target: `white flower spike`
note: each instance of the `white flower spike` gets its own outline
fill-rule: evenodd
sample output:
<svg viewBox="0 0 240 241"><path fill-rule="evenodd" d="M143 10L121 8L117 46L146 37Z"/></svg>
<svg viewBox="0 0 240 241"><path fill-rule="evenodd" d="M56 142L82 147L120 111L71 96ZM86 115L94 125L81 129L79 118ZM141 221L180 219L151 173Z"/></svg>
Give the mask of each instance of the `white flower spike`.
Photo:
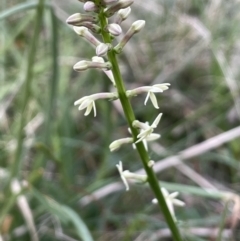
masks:
<svg viewBox="0 0 240 241"><path fill-rule="evenodd" d="M143 86L132 90L128 90L127 92L127 96L130 97L135 96L141 93L146 92L148 93L144 102L145 106L150 96L150 99L153 105L156 109L160 109L159 108L156 97L154 93L161 93L166 90L169 89L170 84L168 83L164 83L162 84L158 84L151 86Z"/></svg>
<svg viewBox="0 0 240 241"><path fill-rule="evenodd" d="M74 102L74 105L79 105L79 110L82 110L86 108L85 116L89 115L93 108L94 113L94 117L96 117L96 109L95 100L102 99L117 99L118 97L117 93L96 93L98 94L89 95L91 96L86 96Z"/></svg>
<svg viewBox="0 0 240 241"><path fill-rule="evenodd" d="M138 143L144 140L145 139L149 138L153 132L153 131L157 126L160 121L162 114L161 112L156 118L152 124L152 125L149 126L148 124L144 123L141 122L137 120L133 121L133 126L142 130L140 133L141 134L138 134L137 138L140 138L134 143Z"/></svg>
<svg viewBox="0 0 240 241"><path fill-rule="evenodd" d="M166 203L172 216L175 221L177 220L175 216L174 208L174 204L176 206L185 206L185 203L182 201L178 199L175 198L179 195L179 192L174 192L170 194L169 193L166 188L161 188L161 190L166 201ZM152 200L152 203L157 204L158 202L156 198Z"/></svg>
<svg viewBox="0 0 240 241"><path fill-rule="evenodd" d="M115 166L117 167L120 174L120 176L126 188L126 191L130 190L129 189L128 180L130 180L140 183L145 183L147 180L147 175L141 174L137 174L133 173L128 170L123 171L123 169L122 162L120 161L118 162L120 163Z"/></svg>

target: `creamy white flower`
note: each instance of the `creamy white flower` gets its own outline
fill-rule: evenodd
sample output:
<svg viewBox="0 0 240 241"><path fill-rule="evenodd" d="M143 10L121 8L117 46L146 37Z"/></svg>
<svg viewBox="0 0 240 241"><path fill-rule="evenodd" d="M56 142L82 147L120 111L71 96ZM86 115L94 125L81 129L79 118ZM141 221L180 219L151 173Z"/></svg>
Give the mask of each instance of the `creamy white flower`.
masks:
<svg viewBox="0 0 240 241"><path fill-rule="evenodd" d="M98 94L89 95L91 96L86 96L74 102L74 105L79 105L79 110L82 110L86 108L85 116L89 115L93 108L94 114L94 118L96 115L96 109L95 100L102 99L117 99L118 97L117 93L96 93Z"/></svg>
<svg viewBox="0 0 240 241"><path fill-rule="evenodd" d="M129 190L129 186L127 181L124 175L123 174L123 169L122 162L120 161L118 162L120 163L115 166L117 167L121 178L126 188L126 192L127 191Z"/></svg>
<svg viewBox="0 0 240 241"><path fill-rule="evenodd" d="M137 138L139 138L136 143L143 141L145 139L150 138L150 137L153 132L153 131L157 126L160 121L162 114L161 112L156 118L152 124L153 125L149 125L145 123L143 123L137 120L133 121L133 126L142 130L140 133L141 134L138 134Z"/></svg>
<svg viewBox="0 0 240 241"><path fill-rule="evenodd" d="M151 86L143 86L132 90L128 90L127 92L127 96L130 97L135 96L141 93L147 92L148 93L144 102L145 106L150 96L150 99L153 105L156 109L160 109L159 108L156 97L154 93L161 93L169 88L170 84L168 83L164 83L162 84L158 84Z"/></svg>
<svg viewBox="0 0 240 241"><path fill-rule="evenodd" d="M177 206L185 206L185 203L182 201L178 199L175 198L179 195L179 192L174 192L170 194L169 193L166 188L161 188L161 190L166 201L166 203L172 216L175 221L176 221L176 219L174 209L174 205ZM152 203L157 204L158 202L156 198L152 200Z"/></svg>
<svg viewBox="0 0 240 241"><path fill-rule="evenodd" d="M120 176L126 188L126 191L130 190L129 189L128 180L131 180L139 183L143 183L147 181L147 175L141 174L137 174L133 173L128 170L123 171L123 169L122 162L120 161L118 162L120 163L115 166L117 167L120 174Z"/></svg>
<svg viewBox="0 0 240 241"><path fill-rule="evenodd" d="M148 150L148 144L147 142L153 141L158 139L162 136L159 134L154 133L150 134L150 135L146 137L147 138L143 140L143 144L146 150ZM133 142L132 147L133 145L133 149L136 149L136 146ZM129 133L132 134L131 130L132 129L128 128ZM140 133L144 131L142 130L141 128ZM148 124L148 122L145 123Z"/></svg>

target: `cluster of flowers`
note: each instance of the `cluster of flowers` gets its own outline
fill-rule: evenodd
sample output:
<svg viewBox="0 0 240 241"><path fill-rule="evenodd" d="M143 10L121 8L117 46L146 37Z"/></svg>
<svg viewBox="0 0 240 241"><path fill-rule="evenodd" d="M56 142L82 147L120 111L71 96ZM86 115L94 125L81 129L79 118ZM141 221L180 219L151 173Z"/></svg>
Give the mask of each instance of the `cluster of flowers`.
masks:
<svg viewBox="0 0 240 241"><path fill-rule="evenodd" d="M77 13L70 16L67 20L68 24L73 25L73 29L77 34L85 39L95 48L96 56L92 57L92 60L84 60L80 61L73 66L74 70L80 72L92 68L101 69L108 77L114 86L116 87L115 79L111 70L112 66L111 62L107 58L108 51L113 51L117 54L121 53L124 47L134 34L138 33L145 25L145 20L138 20L133 23L116 46L112 46L112 43L106 43L102 42L95 37L97 35L103 35L107 33L110 37L111 41L117 36L121 35L122 33L121 23L128 18L131 11L130 5L135 1L131 0L91 0L93 1L78 0L84 3L85 14ZM135 144L133 137L122 138L111 143L109 147L111 152L119 149L123 144L132 143L134 148L136 143L143 142L146 149L147 149L147 142L160 138L160 135L153 132L161 119L162 113L160 113L151 125L136 120L132 123L133 127L140 129ZM83 97L76 101L75 101L74 105L79 105L79 110L86 109L84 116L89 115L93 109L94 115L95 117L97 115L95 101L101 99L115 100L118 99L118 92L98 93ZM161 93L169 88L170 84L168 83L164 83L151 86L144 86L134 89L126 91L126 96L130 98L142 93L147 93L147 94L144 104L150 99L153 105L157 109L159 109L155 93ZM133 180L143 182L143 183L147 181L147 176L132 173L127 170L123 171L122 164L121 161L117 166L121 177L128 191L129 188L127 180ZM182 206L184 203L176 199L177 193L169 194L166 189L162 189L163 193L166 199L169 209L174 217L173 203L174 204ZM101 19L102 15L107 21L105 24L101 23ZM114 16L113 23L108 23L109 18ZM154 162L150 160L149 165L153 166ZM157 202L154 198L153 203Z"/></svg>

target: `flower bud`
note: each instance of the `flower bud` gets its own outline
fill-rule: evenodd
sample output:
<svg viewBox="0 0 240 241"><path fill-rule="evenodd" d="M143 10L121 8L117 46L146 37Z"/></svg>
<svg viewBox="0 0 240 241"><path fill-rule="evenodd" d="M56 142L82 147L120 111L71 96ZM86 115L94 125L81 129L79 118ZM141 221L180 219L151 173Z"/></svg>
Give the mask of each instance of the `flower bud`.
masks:
<svg viewBox="0 0 240 241"><path fill-rule="evenodd" d="M123 138L112 142L109 146L111 152L118 150L123 144L133 143L134 139L133 141L133 138L129 137L125 138Z"/></svg>
<svg viewBox="0 0 240 241"><path fill-rule="evenodd" d="M145 25L145 21L143 20L138 20L134 22L131 27L134 31L134 33L136 33L140 31Z"/></svg>
<svg viewBox="0 0 240 241"><path fill-rule="evenodd" d="M109 32L110 33L115 36L117 36L121 34L122 33L122 29L121 29L120 25L116 24L117 23L113 23L108 25L106 26L108 27L106 27Z"/></svg>
<svg viewBox="0 0 240 241"><path fill-rule="evenodd" d="M84 14L76 13L72 15L65 21L69 24L72 25L77 26L83 22L89 22L96 23L98 22L98 18L95 16L90 15L86 14Z"/></svg>
<svg viewBox="0 0 240 241"><path fill-rule="evenodd" d="M112 67L110 62L106 62L102 63L98 62L94 62L83 60L84 61L80 61L73 66L73 69L76 71L80 72L88 69L91 68L107 69L108 70L112 68L110 67Z"/></svg>
<svg viewBox="0 0 240 241"><path fill-rule="evenodd" d="M94 2L88 1L84 4L84 10L87 12L93 12L98 11L98 8Z"/></svg>
<svg viewBox="0 0 240 241"><path fill-rule="evenodd" d="M74 105L79 105L79 110L81 110L86 109L85 116L89 115L93 108L94 113L94 116L96 116L96 108L95 101L101 99L105 99L114 100L118 98L118 94L116 93L106 93L102 92L104 93L98 93L88 96L83 97L78 100L74 102Z"/></svg>
<svg viewBox="0 0 240 241"><path fill-rule="evenodd" d="M73 66L73 69L76 71L83 71L88 69L88 62L90 61L88 61L82 60L84 61L80 61Z"/></svg>
<svg viewBox="0 0 240 241"><path fill-rule="evenodd" d="M152 168L154 166L155 162L152 160L151 159L148 163L148 167Z"/></svg>
<svg viewBox="0 0 240 241"><path fill-rule="evenodd" d="M120 9L117 13L115 21L115 23L119 24L126 19L127 19L127 18L129 15L131 11L131 9L132 8L128 7L124 9Z"/></svg>
<svg viewBox="0 0 240 241"><path fill-rule="evenodd" d="M96 55L98 56L102 56L106 55L106 54L108 51L110 47L109 44L101 43L97 46L96 51Z"/></svg>
<svg viewBox="0 0 240 241"><path fill-rule="evenodd" d="M78 27L74 26L73 28L75 32L79 35L83 37L89 42L95 46L97 46L101 43L95 36L91 34L87 28L82 26L80 27Z"/></svg>
<svg viewBox="0 0 240 241"><path fill-rule="evenodd" d="M85 27L89 30L94 33L99 34L101 33L101 29L98 25L88 22L83 22L79 24L78 27Z"/></svg>
<svg viewBox="0 0 240 241"><path fill-rule="evenodd" d="M134 34L138 33L144 26L145 25L145 21L143 20L138 20L134 22L129 29L123 38L119 43L118 45L114 47L114 49L116 53L120 53L121 52L123 48L126 44L131 38Z"/></svg>
<svg viewBox="0 0 240 241"><path fill-rule="evenodd" d="M107 9L106 8L105 13L106 17L112 17L110 16L114 15L114 13L121 9L123 9L129 7L132 3L133 5L134 0L121 0L119 1L115 4L111 6Z"/></svg>

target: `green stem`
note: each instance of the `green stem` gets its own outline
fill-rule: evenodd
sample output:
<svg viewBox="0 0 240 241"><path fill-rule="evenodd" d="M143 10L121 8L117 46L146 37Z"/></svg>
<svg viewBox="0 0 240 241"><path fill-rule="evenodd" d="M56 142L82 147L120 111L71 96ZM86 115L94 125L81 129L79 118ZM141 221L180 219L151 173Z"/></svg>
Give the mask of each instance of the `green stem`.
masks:
<svg viewBox="0 0 240 241"><path fill-rule="evenodd" d="M159 206L172 233L172 238L173 236L174 241L182 241L179 231L173 218L169 210L164 197L161 191L160 185L158 180L152 168L148 166L149 158L148 154L142 142L138 142L140 143L136 144L137 150L140 156L146 172L148 177L148 182L158 201ZM112 71L116 84L116 86L121 104L126 118L131 131L135 142L137 140L138 130L133 127L132 124L135 119L135 116L130 102L126 94L126 90L119 67L115 51L111 49L108 53L108 59L112 65ZM102 31L102 35L105 43L111 43L111 39L110 34L103 30L107 24L107 19L104 15L103 11L99 12L99 17Z"/></svg>

